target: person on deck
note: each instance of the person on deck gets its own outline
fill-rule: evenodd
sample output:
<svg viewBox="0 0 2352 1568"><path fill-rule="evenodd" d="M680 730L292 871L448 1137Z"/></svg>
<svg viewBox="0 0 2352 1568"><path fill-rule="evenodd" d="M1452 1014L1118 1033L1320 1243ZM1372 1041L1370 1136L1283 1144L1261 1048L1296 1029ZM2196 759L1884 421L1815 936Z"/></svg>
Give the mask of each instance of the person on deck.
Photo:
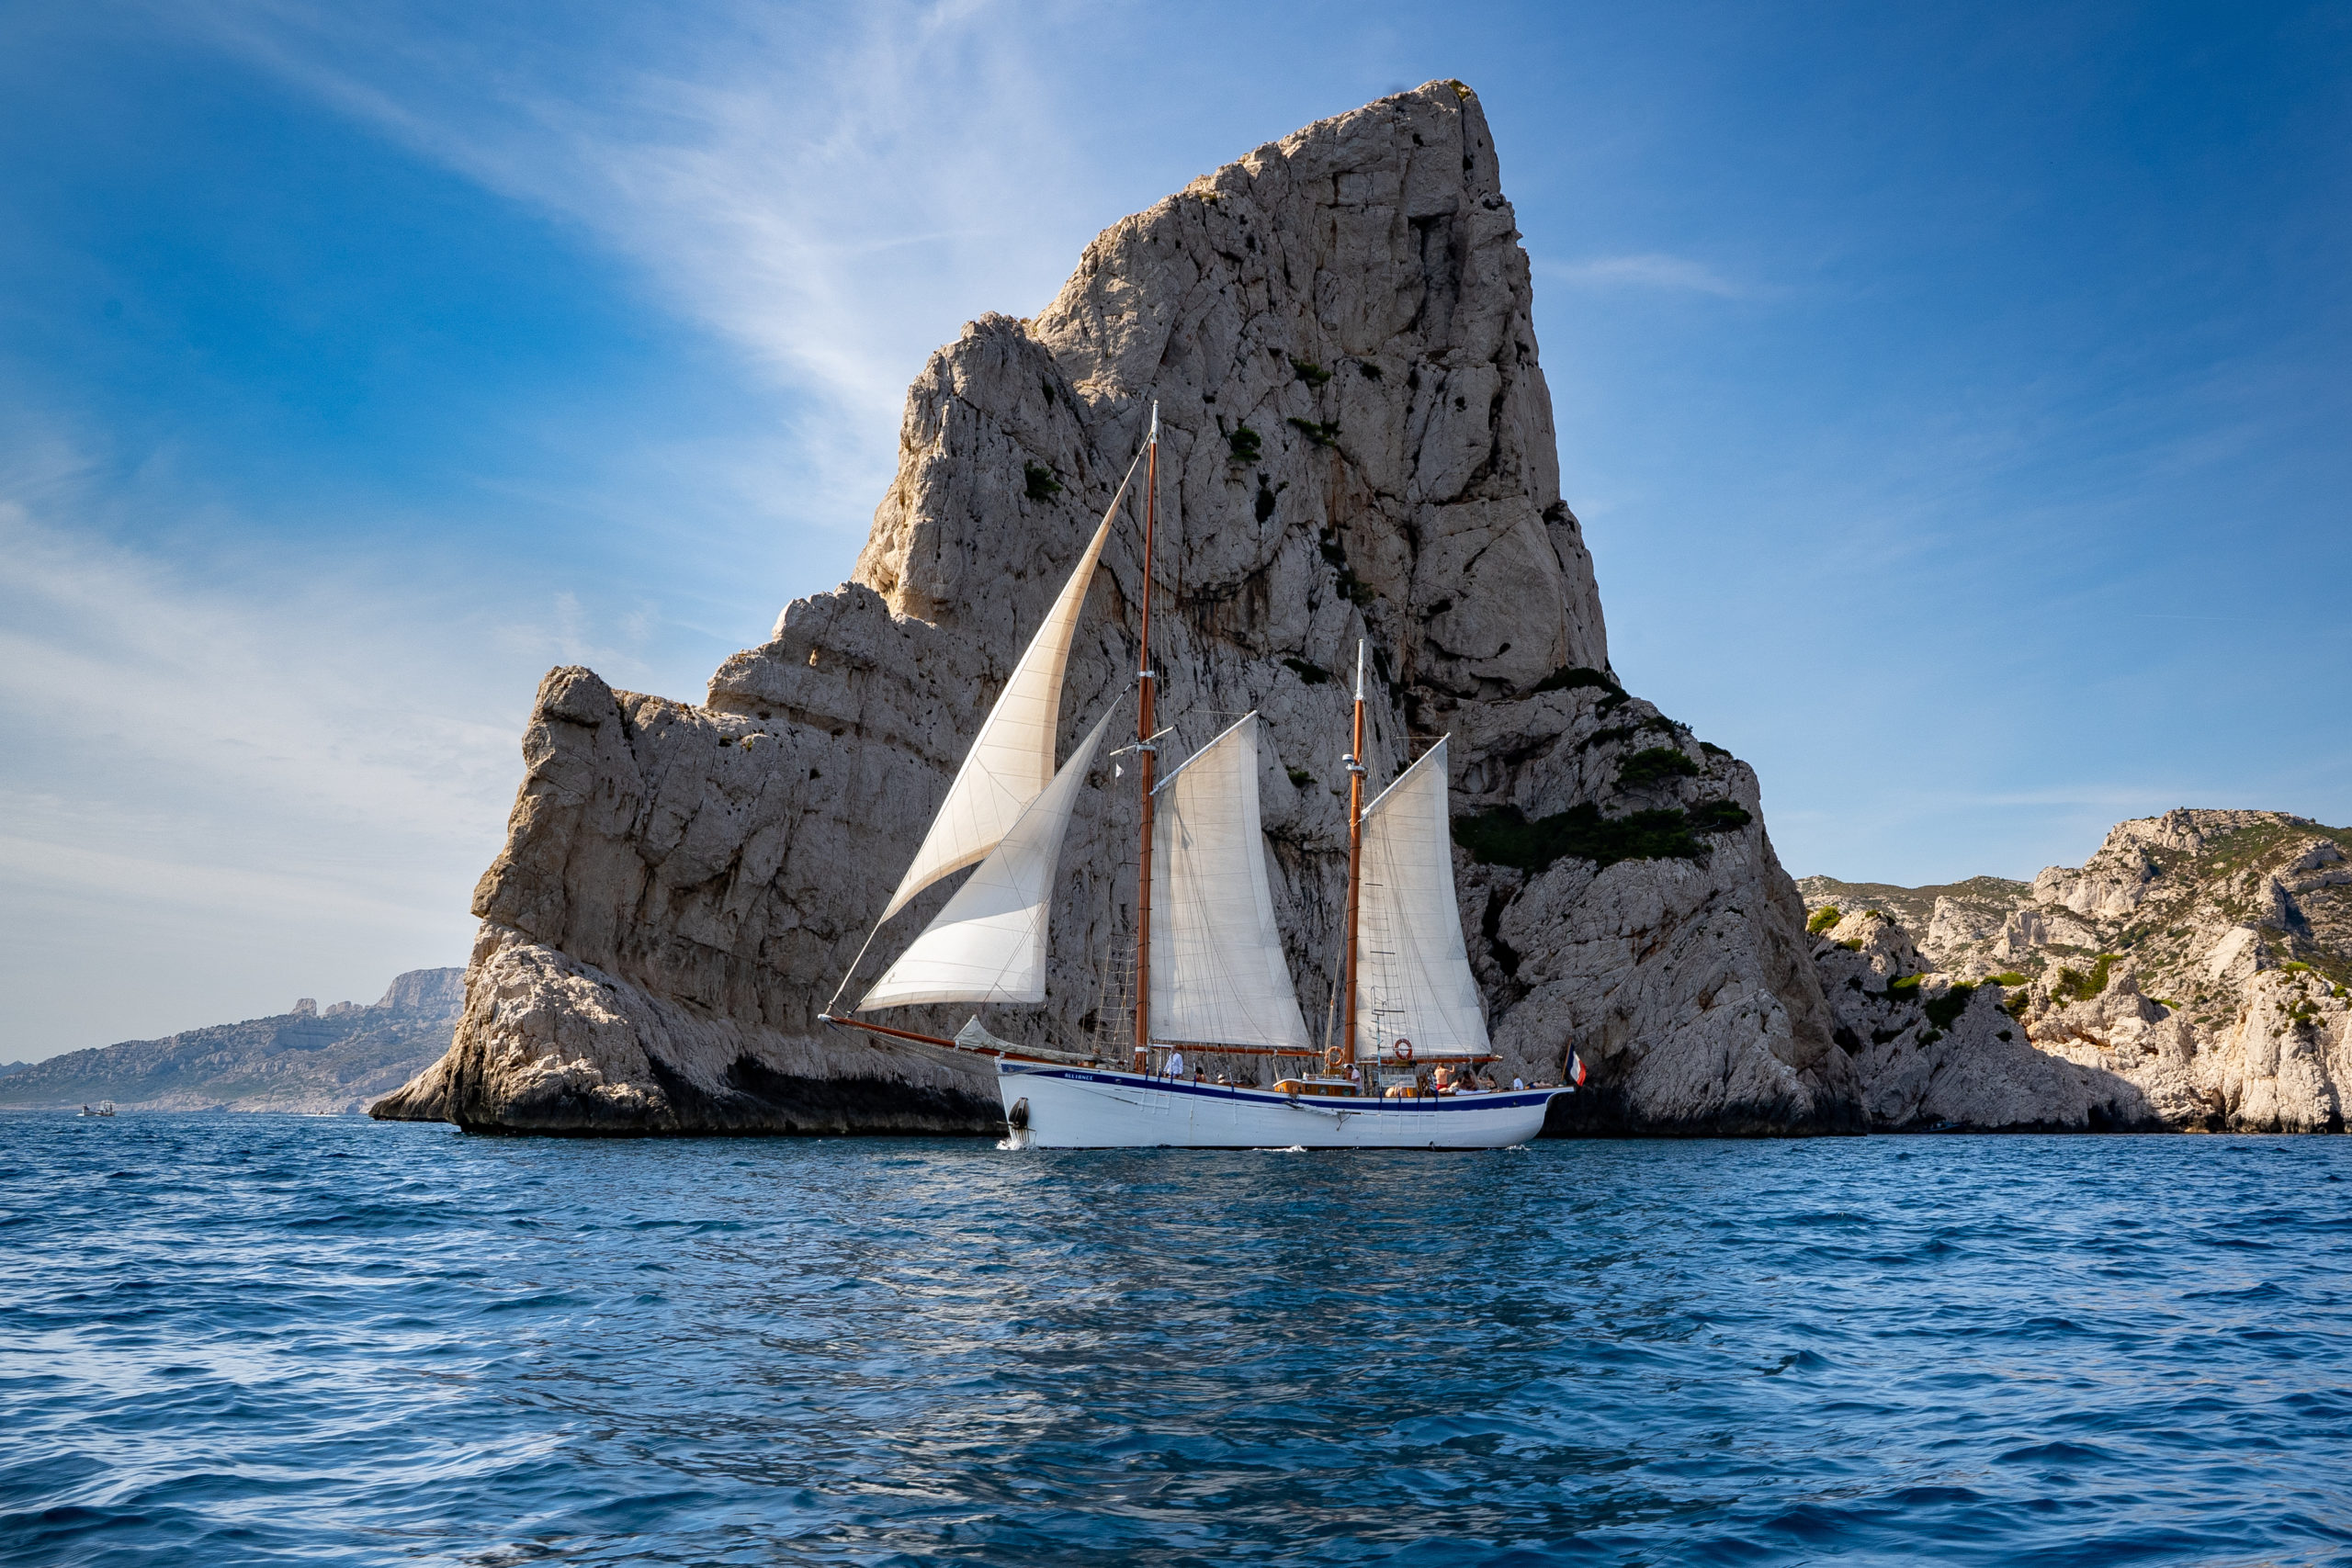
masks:
<svg viewBox="0 0 2352 1568"><path fill-rule="evenodd" d="M1172 1079L1182 1079L1185 1074L1185 1065L1181 1050L1170 1050L1163 1067L1165 1076Z"/></svg>

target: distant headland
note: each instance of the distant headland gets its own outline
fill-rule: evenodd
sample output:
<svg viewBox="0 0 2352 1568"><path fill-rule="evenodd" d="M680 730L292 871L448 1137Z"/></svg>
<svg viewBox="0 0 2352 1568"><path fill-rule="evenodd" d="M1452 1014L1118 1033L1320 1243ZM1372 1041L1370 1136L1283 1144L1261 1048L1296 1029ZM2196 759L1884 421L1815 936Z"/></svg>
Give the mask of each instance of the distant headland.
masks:
<svg viewBox="0 0 2352 1568"><path fill-rule="evenodd" d="M112 1100L124 1110L275 1111L319 1114L353 1113L437 1059L448 1047L464 998L464 969L451 967L406 972L395 977L381 998L371 1005L339 1002L322 1010L311 998L300 999L287 1013L184 1031L163 1038L67 1053L0 1074L0 1108L45 1108Z"/></svg>

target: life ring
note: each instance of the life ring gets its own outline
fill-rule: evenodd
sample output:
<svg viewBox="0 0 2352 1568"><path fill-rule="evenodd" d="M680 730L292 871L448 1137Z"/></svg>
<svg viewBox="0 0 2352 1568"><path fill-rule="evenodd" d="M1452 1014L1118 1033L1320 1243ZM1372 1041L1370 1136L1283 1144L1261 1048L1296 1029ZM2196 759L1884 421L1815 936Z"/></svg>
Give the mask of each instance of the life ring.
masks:
<svg viewBox="0 0 2352 1568"><path fill-rule="evenodd" d="M1413 1048L1409 1039L1398 1038L1391 1047L1393 1056L1400 1063L1410 1063L1413 1059Z"/></svg>

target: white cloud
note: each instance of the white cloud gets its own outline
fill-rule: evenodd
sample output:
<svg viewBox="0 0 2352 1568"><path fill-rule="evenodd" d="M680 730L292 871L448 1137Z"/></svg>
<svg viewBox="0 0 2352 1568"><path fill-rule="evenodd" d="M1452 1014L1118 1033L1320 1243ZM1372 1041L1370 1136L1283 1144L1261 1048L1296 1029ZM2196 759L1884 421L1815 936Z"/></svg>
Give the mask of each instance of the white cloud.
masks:
<svg viewBox="0 0 2352 1568"><path fill-rule="evenodd" d="M1659 252L1589 258L1579 262L1538 262L1535 269L1544 276L1573 287L1593 289L1633 288L1700 293L1723 298L1743 298L1754 294L1756 289L1728 278L1701 262Z"/></svg>
<svg viewBox="0 0 2352 1568"><path fill-rule="evenodd" d="M224 0L194 15L204 37L472 180L563 217L639 265L669 308L720 334L805 400L791 430L798 518L861 527L895 467L895 434L905 388L930 352L983 310L1034 310L1046 303L1102 214L1087 197L1088 152L1062 123L1066 93L1037 58L1057 16L968 0L926 5L892 0L845 9L718 4L671 11L624 37L537 29L527 38L404 27L396 12L258 0Z"/></svg>

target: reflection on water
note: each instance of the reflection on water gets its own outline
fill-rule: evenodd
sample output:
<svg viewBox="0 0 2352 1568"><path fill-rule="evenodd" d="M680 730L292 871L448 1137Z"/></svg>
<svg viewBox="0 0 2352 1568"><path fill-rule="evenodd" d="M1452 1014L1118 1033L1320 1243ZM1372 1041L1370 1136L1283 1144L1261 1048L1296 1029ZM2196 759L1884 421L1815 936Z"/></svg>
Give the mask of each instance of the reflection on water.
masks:
<svg viewBox="0 0 2352 1568"><path fill-rule="evenodd" d="M546 1142L465 1139L440 1128L266 1117L0 1117L0 1554L11 1562L2264 1562L2352 1556L2352 1145L2342 1139L1883 1139L1773 1143L1550 1143L1490 1154L1002 1153L983 1141Z"/></svg>

